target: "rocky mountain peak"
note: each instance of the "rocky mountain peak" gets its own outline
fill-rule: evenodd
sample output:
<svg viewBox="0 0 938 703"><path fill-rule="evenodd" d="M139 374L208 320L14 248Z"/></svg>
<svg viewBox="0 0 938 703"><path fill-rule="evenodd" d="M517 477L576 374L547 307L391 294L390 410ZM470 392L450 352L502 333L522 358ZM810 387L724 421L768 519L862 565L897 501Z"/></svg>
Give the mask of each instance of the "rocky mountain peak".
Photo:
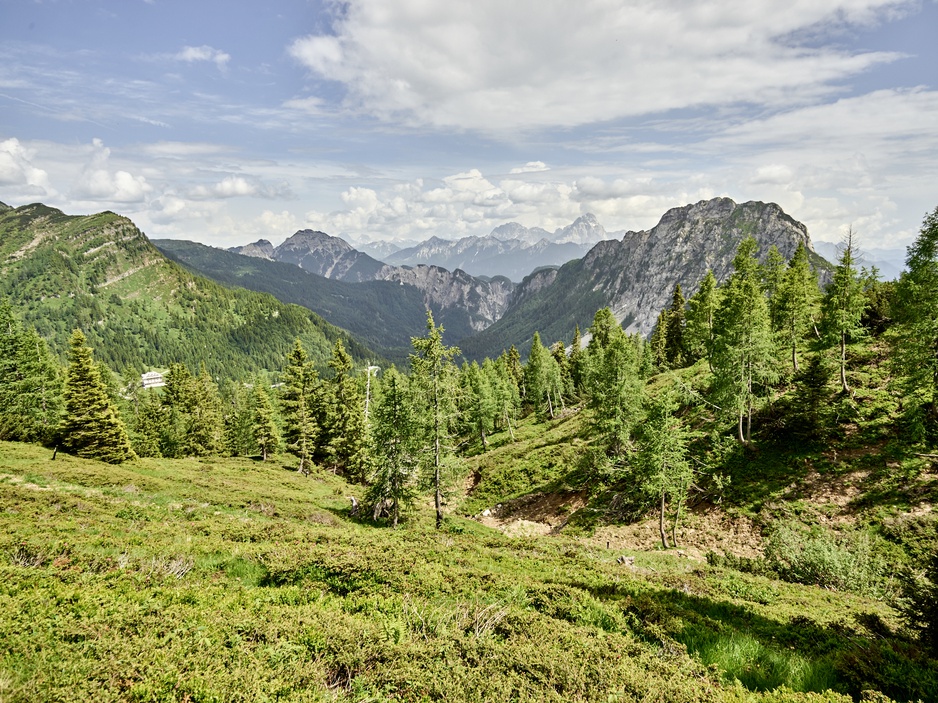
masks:
<svg viewBox="0 0 938 703"><path fill-rule="evenodd" d="M243 246L231 247L227 251L243 255L270 260L273 260L274 252L274 247L271 242L265 239L261 239L257 241Z"/></svg>
<svg viewBox="0 0 938 703"><path fill-rule="evenodd" d="M578 217L571 225L557 229L549 239L556 243L594 244L607 238L606 231L591 212Z"/></svg>

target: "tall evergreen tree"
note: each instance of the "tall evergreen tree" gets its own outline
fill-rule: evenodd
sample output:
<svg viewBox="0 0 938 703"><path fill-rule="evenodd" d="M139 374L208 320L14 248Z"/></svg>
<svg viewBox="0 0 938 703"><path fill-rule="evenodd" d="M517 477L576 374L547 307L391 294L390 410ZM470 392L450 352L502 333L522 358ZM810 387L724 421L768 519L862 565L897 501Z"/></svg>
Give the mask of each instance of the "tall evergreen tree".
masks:
<svg viewBox="0 0 938 703"><path fill-rule="evenodd" d="M896 366L906 393L910 396L920 398L925 410L926 428L933 441L938 437L938 208L925 217L918 237L908 249L906 262L907 270L900 278L897 288L897 343L895 347Z"/></svg>
<svg viewBox="0 0 938 703"><path fill-rule="evenodd" d="M287 358L287 363L283 373L282 405L285 427L285 437L289 451L299 458L298 472L308 474L309 468L320 433L320 429L315 410L320 389L318 376L300 341L296 340L292 349Z"/></svg>
<svg viewBox="0 0 938 703"><path fill-rule="evenodd" d="M693 473L687 458L687 444L692 435L674 415L674 402L665 395L648 403L648 410L638 432L637 441L637 463L640 470L643 491L659 502L659 529L662 548L669 548L665 525L666 505L670 502L673 515L671 531L673 546L677 546L677 531L683 507L692 481Z"/></svg>
<svg viewBox="0 0 938 703"><path fill-rule="evenodd" d="M771 326L774 332L780 330L782 323L781 311L777 295L782 286L786 271L786 262L775 244L771 245L761 268L763 286L768 302ZM800 242L798 246L804 246Z"/></svg>
<svg viewBox="0 0 938 703"><path fill-rule="evenodd" d="M444 462L452 453L450 442L450 428L455 412L454 391L455 387L453 359L459 352L458 348L445 346L442 340L443 328L435 325L432 314L428 309L427 316L427 336L412 338L413 353L410 357L413 381L415 385L416 403L422 427L423 446L429 458L429 467L432 471L437 530L442 526L442 473ZM512 356L509 351L509 365Z"/></svg>
<svg viewBox="0 0 938 703"><path fill-rule="evenodd" d="M253 413L252 432L254 440L260 449L263 461L267 461L269 455L275 452L279 445L279 432L274 420L273 408L269 396L261 383L255 381L252 397L253 405Z"/></svg>
<svg viewBox="0 0 938 703"><path fill-rule="evenodd" d="M561 386L560 373L555 360L541 342L539 333L535 331L530 352L524 375L528 401L539 418L555 418L555 404L559 404L558 392Z"/></svg>
<svg viewBox="0 0 938 703"><path fill-rule="evenodd" d="M335 465L342 468L352 480L364 482L366 478L367 462L366 429L364 419L364 400L361 392L352 375L352 360L341 340L337 338L329 364L335 376L330 380L332 409L328 448L330 460Z"/></svg>
<svg viewBox="0 0 938 703"><path fill-rule="evenodd" d="M464 403L463 416L470 431L478 434L483 450L488 447L487 432L491 431L498 413L497 401L493 387L495 381L486 370L479 366L477 362L464 365L461 375L463 390L460 396Z"/></svg>
<svg viewBox="0 0 938 703"><path fill-rule="evenodd" d="M419 452L419 428L407 380L392 366L384 375L382 396L375 406L370 427L371 452L375 459L375 471L372 476L367 501L373 512L373 517L377 519L380 508L390 502L390 517L393 527L398 525L402 508L410 504L415 497Z"/></svg>
<svg viewBox="0 0 938 703"><path fill-rule="evenodd" d="M846 236L832 280L827 289L823 303L823 319L826 338L829 344L839 346L839 363L841 387L844 393L850 392L846 374L847 364L847 346L850 341L854 341L863 335L863 329L860 322L866 302L863 290L863 284L856 265L856 248L851 227Z"/></svg>
<svg viewBox="0 0 938 703"><path fill-rule="evenodd" d="M513 423L516 419L520 410L521 403L517 385L508 368L507 358L503 355L496 362L486 359L483 363L483 369L490 379L496 406L496 418L500 425L503 421L513 442L514 436Z"/></svg>
<svg viewBox="0 0 938 703"><path fill-rule="evenodd" d="M659 313L649 341L649 345L653 364L656 368L667 368L667 347L668 309L663 309Z"/></svg>
<svg viewBox="0 0 938 703"><path fill-rule="evenodd" d="M810 330L814 329L814 324L819 308L820 292L816 275L811 268L806 247L800 243L787 267L777 290L771 302L781 342L790 350L793 370L796 374L799 370L798 352Z"/></svg>
<svg viewBox="0 0 938 703"><path fill-rule="evenodd" d="M758 385L774 382L777 378L773 356L773 344L767 302L761 286L758 261L755 257L757 246L756 240L748 236L739 246L733 263L735 271L724 288L721 305L716 314L714 327L715 339L713 365L718 402L726 412L732 412L736 416L738 428L737 436L740 442L747 443L751 441L751 422Z"/></svg>
<svg viewBox="0 0 938 703"><path fill-rule="evenodd" d="M680 368L684 366L687 354L685 340L685 299L680 284L677 284L674 289L671 305L668 310L664 335L664 355L666 364L671 368Z"/></svg>
<svg viewBox="0 0 938 703"><path fill-rule="evenodd" d="M712 371L712 356L714 344L714 322L717 310L720 304L720 291L712 271L708 270L697 291L688 301L688 311L686 317L686 345L689 353L693 359L706 358Z"/></svg>
<svg viewBox="0 0 938 703"><path fill-rule="evenodd" d="M222 393L224 437L224 445L226 453L232 456L252 456L258 448L254 438L253 427L253 405L251 395L243 383L230 381L224 386Z"/></svg>
<svg viewBox="0 0 938 703"><path fill-rule="evenodd" d="M61 445L64 450L79 456L97 459L110 463L119 463L136 458L123 423L116 409L108 398L105 387L92 356L92 350L87 346L85 337L79 330L75 330L70 338L69 361L64 394L65 412L59 430Z"/></svg>
<svg viewBox="0 0 938 703"><path fill-rule="evenodd" d="M571 349L568 361L569 373L572 385L572 389L575 396L579 397L583 390L583 384L585 373L585 362L584 353L582 347L582 340L579 325L576 325L574 335L571 344Z"/></svg>

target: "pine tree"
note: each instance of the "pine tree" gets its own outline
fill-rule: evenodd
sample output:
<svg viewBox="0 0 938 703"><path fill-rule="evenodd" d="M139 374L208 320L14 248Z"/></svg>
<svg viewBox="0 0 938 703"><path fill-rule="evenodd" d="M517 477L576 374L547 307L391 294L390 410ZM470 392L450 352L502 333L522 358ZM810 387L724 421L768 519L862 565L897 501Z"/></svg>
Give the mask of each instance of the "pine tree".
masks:
<svg viewBox="0 0 938 703"><path fill-rule="evenodd" d="M739 442L748 444L751 440L751 421L758 385L773 382L777 379L773 356L773 346L767 302L761 286L758 263L755 257L757 246L755 239L748 237L740 244L733 262L735 270L724 290L720 307L717 312L714 325L715 339L713 364L718 404L722 405L725 411L734 413L737 419Z"/></svg>
<svg viewBox="0 0 938 703"><path fill-rule="evenodd" d="M938 208L925 217L918 237L908 249L906 262L907 270L900 278L897 288L897 333L895 349L896 368L900 376L904 390L910 397L919 398L925 411L926 429L932 440L938 437Z"/></svg>
<svg viewBox="0 0 938 703"><path fill-rule="evenodd" d="M454 368L452 360L459 352L458 348L444 345L442 339L443 328L435 325L432 314L428 309L427 316L427 336L412 338L413 353L410 357L418 413L422 428L423 447L429 457L429 466L432 470L437 530L442 526L442 471L444 462L452 452L449 441L451 425L455 411L454 394ZM509 351L509 364L512 355Z"/></svg>
<svg viewBox="0 0 938 703"><path fill-rule="evenodd" d="M697 291L688 301L688 311L686 317L686 346L691 357L695 359L706 358L712 372L712 359L714 336L714 323L716 312L720 304L720 290L713 272L708 270Z"/></svg>
<svg viewBox="0 0 938 703"><path fill-rule="evenodd" d="M93 360L92 351L86 344L85 336L76 329L70 339L69 362L64 393L65 413L59 429L62 449L79 456L97 459L110 463L119 463L136 458L120 416L108 397L104 383Z"/></svg>
<svg viewBox="0 0 938 703"><path fill-rule="evenodd" d="M328 453L333 464L343 469L352 480L362 482L366 479L367 463L366 429L364 419L364 404L362 395L352 375L352 361L341 340L337 338L329 364L334 374L330 382L331 391L331 422L329 436Z"/></svg>
<svg viewBox="0 0 938 703"><path fill-rule="evenodd" d="M792 365L794 373L799 372L798 352L809 332L814 329L814 322L819 308L820 292L816 275L811 268L806 247L800 242L783 276L772 302L780 339L785 346L790 349Z"/></svg>
<svg viewBox="0 0 938 703"><path fill-rule="evenodd" d="M253 405L253 413L252 432L254 440L260 449L263 461L267 461L268 456L276 451L279 446L279 431L274 421L273 410L268 394L260 382L255 382L252 395Z"/></svg>
<svg viewBox="0 0 938 703"><path fill-rule="evenodd" d="M851 227L846 237L832 280L827 289L823 304L823 324L827 343L839 345L839 362L841 387L844 393L850 392L846 374L847 362L847 344L863 336L863 329L860 322L866 302L863 292L863 284L856 266L856 248Z"/></svg>
<svg viewBox="0 0 938 703"><path fill-rule="evenodd" d="M419 429L406 379L392 366L384 375L382 396L375 406L370 425L370 438L371 452L375 459L376 470L371 477L371 485L368 492L367 503L372 511L373 518L377 519L382 508L390 504L390 520L395 528L398 524L402 508L410 504L415 496L419 451Z"/></svg>
<svg viewBox="0 0 938 703"><path fill-rule="evenodd" d="M287 364L283 373L283 384L282 403L285 428L285 436L289 451L299 458L299 472L307 474L320 432L315 410L320 380L300 341L296 340L293 348L287 358Z"/></svg>
<svg viewBox="0 0 938 703"><path fill-rule="evenodd" d="M664 356L666 364L671 368L680 368L684 366L687 355L685 341L685 301L680 284L677 284L673 292L672 303L668 311L664 336Z"/></svg>

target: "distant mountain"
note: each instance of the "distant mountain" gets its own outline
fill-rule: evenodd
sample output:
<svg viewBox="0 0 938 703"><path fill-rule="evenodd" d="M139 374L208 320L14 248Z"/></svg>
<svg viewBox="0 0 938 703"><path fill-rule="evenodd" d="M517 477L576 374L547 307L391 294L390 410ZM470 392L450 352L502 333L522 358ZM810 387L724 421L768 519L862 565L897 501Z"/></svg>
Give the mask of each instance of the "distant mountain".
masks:
<svg viewBox="0 0 938 703"><path fill-rule="evenodd" d="M107 212L86 216L70 216L39 203L0 212L0 296L8 297L19 315L51 343L54 350L63 355L72 329L83 330L97 358L118 371L140 371L153 367L164 368L175 361L185 363L195 372L202 362L213 376L237 377L265 369L280 370L295 338L301 338L315 364L325 367L335 340L340 337L358 360L374 358L374 352L306 308L283 304L271 295L226 287L191 273L165 257L129 219Z"/></svg>
<svg viewBox="0 0 938 703"><path fill-rule="evenodd" d="M369 281L357 283L333 280L307 272L296 265L246 256L196 243L177 240L154 240L154 244L168 257L209 278L227 285L234 285L275 295L281 301L305 306L339 327L347 329L382 356L399 364L404 365L412 349L411 338L426 333L426 312L425 293L415 286L387 280ZM444 326L447 343L454 344L474 333L472 316L461 307L432 304L435 321Z"/></svg>
<svg viewBox="0 0 938 703"><path fill-rule="evenodd" d="M265 239L261 239L256 242L242 246L229 248L228 251L238 254L269 260L273 260L275 248L273 244Z"/></svg>
<svg viewBox="0 0 938 703"><path fill-rule="evenodd" d="M450 324L448 337L450 342L486 328L500 318L507 306L514 284L504 276L484 280L476 278L461 270L449 270L433 265L392 266L379 261L355 249L344 240L318 231L301 230L273 249L270 257L265 254L264 240L244 247L236 247L229 251L296 265L305 271L335 280L348 282L389 281L414 287L422 293L425 308L449 314Z"/></svg>
<svg viewBox="0 0 938 703"><path fill-rule="evenodd" d="M454 241L433 237L418 245L402 249L384 258L387 263L398 265L433 264L452 270L458 268L476 276L504 276L514 281L519 281L538 268L557 266L584 255L595 244L607 238L607 233L592 214L586 214L567 227L558 229L552 234L541 228L528 228L514 222L499 226L488 237L466 237Z"/></svg>
<svg viewBox="0 0 938 703"><path fill-rule="evenodd" d="M517 288L508 309L498 322L462 344L463 351L470 359L496 355L512 344L526 351L536 330L547 344L559 339L568 343L577 324L585 332L598 308L609 306L626 329L647 335L651 332L659 311L669 303L675 284L680 283L686 296L693 294L709 268L721 282L732 272L732 260L739 242L750 234L759 242L762 257L773 243L787 259L792 256L799 242L805 242L812 255L812 264L826 276L830 265L813 251L806 227L789 216L773 203L750 202L738 204L726 197L669 210L651 230L625 233L621 240L601 241L581 259L569 262L557 270L540 271L527 277Z"/></svg>
<svg viewBox="0 0 938 703"><path fill-rule="evenodd" d="M878 249L865 250L860 247L859 254L859 261L861 266L871 267L876 266L883 280L896 280L905 269L906 248ZM840 245L827 242L815 242L815 248L818 253L831 262L837 262L841 254Z"/></svg>
<svg viewBox="0 0 938 703"><path fill-rule="evenodd" d="M389 241L379 240L368 242L360 242L355 245L357 249L381 261L387 262L388 257L402 249L417 245L417 241Z"/></svg>

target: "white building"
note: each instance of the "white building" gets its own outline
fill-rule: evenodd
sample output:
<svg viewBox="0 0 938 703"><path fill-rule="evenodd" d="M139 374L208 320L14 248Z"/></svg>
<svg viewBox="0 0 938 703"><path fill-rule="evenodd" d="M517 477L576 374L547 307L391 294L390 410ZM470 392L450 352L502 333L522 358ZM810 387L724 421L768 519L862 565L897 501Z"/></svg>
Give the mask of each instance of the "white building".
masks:
<svg viewBox="0 0 938 703"><path fill-rule="evenodd" d="M142 388L149 388L162 387L166 385L162 374L155 371L151 371L141 375Z"/></svg>

